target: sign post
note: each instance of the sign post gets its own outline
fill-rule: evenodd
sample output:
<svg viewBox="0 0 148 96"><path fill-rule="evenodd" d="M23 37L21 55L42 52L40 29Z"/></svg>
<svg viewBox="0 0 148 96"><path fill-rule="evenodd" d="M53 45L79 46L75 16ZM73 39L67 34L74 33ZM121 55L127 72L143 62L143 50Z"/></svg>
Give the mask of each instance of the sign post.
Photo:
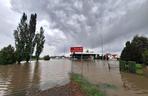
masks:
<svg viewBox="0 0 148 96"><path fill-rule="evenodd" d="M74 53L79 52L81 52L81 60L82 62L82 57L83 47L70 47L70 52L74 54ZM71 73L73 73L73 63L71 66ZM72 57L73 61L75 57Z"/></svg>
<svg viewBox="0 0 148 96"><path fill-rule="evenodd" d="M82 63L83 56L82 58L83 48L84 47L71 47L70 50L70 52L74 54L74 53L79 52L81 52L81 57L80 58ZM73 73L73 64L72 62L71 69L71 73ZM81 76L83 72L83 64L82 66L82 69ZM71 57L74 59L76 57Z"/></svg>
<svg viewBox="0 0 148 96"><path fill-rule="evenodd" d="M74 53L79 52L81 52L81 60L82 62L82 57L83 47L70 47L70 51L72 54L72 60L73 58L71 65L71 75L73 75L73 61L75 57L74 56L73 57ZM71 86L70 88L70 94L71 92Z"/></svg>

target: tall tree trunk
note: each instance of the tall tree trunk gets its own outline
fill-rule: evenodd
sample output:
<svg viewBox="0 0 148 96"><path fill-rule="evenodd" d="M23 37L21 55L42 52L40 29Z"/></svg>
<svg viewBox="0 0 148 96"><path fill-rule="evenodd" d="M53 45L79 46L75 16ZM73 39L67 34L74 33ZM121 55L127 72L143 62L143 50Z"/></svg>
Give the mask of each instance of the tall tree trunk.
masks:
<svg viewBox="0 0 148 96"><path fill-rule="evenodd" d="M36 60L38 61L39 59L38 55Z"/></svg>

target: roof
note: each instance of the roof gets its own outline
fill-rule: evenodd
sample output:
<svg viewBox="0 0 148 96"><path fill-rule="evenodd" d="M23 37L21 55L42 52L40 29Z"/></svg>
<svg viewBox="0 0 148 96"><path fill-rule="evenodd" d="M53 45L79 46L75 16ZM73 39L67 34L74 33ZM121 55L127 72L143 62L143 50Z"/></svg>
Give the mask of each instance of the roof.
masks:
<svg viewBox="0 0 148 96"><path fill-rule="evenodd" d="M91 54L96 55L100 55L97 53L84 53L78 52L74 54L88 54L93 55Z"/></svg>

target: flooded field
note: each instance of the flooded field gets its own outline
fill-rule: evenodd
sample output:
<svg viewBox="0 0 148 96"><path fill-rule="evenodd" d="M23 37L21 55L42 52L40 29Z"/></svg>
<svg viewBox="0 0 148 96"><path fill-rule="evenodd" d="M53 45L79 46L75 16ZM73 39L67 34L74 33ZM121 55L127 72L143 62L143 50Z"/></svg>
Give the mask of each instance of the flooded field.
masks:
<svg viewBox="0 0 148 96"><path fill-rule="evenodd" d="M41 61L38 63L37 63L33 61L32 60L31 64L23 64L5 65L0 65L0 96L7 95L14 96L18 95L20 96L24 96L26 95L28 91L32 91L45 90L52 87L63 85L69 82L69 74L67 74L71 71L71 67L70 62L69 60L51 60L49 61Z"/></svg>
<svg viewBox="0 0 148 96"><path fill-rule="evenodd" d="M40 90L40 91L48 89L56 86L60 86L65 84L69 82L69 74L72 70L74 73L78 73L81 74L88 80L92 83L97 85L99 89L100 89L108 96L148 96L148 77L133 74L125 73L121 73L119 70L119 62L117 61L103 61L99 60L91 61L78 61L64 60L58 59L60 60L41 61L37 63L33 61L29 64L24 64L4 65L0 65L0 96L7 95L17 95L24 96L26 95L28 91L36 91ZM147 72L147 70L144 71Z"/></svg>
<svg viewBox="0 0 148 96"><path fill-rule="evenodd" d="M99 61L83 61L81 62L77 61L73 61L73 72L81 74L92 83L97 85L99 89L100 89L108 96L148 96L148 77L138 75L127 73L120 73L119 68L119 62L117 61L101 61L97 60Z"/></svg>

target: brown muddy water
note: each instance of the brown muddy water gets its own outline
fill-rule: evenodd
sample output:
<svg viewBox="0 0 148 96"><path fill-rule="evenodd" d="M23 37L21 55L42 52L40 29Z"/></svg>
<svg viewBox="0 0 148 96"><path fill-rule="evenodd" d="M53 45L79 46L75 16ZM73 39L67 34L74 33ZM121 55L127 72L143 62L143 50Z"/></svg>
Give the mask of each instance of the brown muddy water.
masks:
<svg viewBox="0 0 148 96"><path fill-rule="evenodd" d="M43 90L44 90L57 86L64 85L69 82L69 73L71 70L70 60L51 60L49 61L39 61L39 63L37 63L33 61L29 64L23 64L5 65L0 65L0 96L6 95L15 96L23 96L27 95L28 92L29 94L29 91L36 92Z"/></svg>
<svg viewBox="0 0 148 96"><path fill-rule="evenodd" d="M102 61L97 60L95 61L73 61L73 72L76 73L82 74L88 81L92 83L97 85L97 87L103 91L106 96L148 96L148 77L138 75L127 73L121 73L119 70L119 62L117 61ZM148 72L144 74L148 74Z"/></svg>
<svg viewBox="0 0 148 96"><path fill-rule="evenodd" d="M27 95L29 91L33 92L37 92L51 88L56 86L60 86L65 84L69 82L69 74L72 70L72 72L82 74L86 79L92 83L97 85L98 88L102 91L108 96L148 96L148 77L133 74L125 73L121 73L119 70L119 62L117 61L103 61L99 60L91 61L76 61L66 60L58 59L60 60L40 61L37 63L33 61L29 64L24 64L4 65L0 65L0 96L6 95L15 96L23 96ZM145 74L147 74L147 71L145 71Z"/></svg>

